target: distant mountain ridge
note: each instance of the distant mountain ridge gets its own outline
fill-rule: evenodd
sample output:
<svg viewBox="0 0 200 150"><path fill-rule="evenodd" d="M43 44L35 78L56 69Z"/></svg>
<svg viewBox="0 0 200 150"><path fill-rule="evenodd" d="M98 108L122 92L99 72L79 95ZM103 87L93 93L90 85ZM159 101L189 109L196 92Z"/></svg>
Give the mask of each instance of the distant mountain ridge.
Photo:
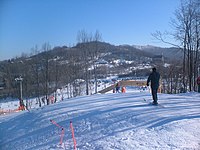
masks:
<svg viewBox="0 0 200 150"><path fill-rule="evenodd" d="M173 47L167 48L159 47L151 45L142 46L140 45L113 45L109 43L103 42L98 42L98 44L99 48L105 52L109 52L110 53L110 57L117 58L117 56L125 56L127 53L127 59L130 55L134 55L134 57L147 57L151 58L157 55L163 55L163 57L167 60L171 61L172 60L178 60L176 59L182 60L183 56L183 51L179 48ZM93 44L95 43L91 42L87 44ZM77 47L76 45L75 47Z"/></svg>
<svg viewBox="0 0 200 150"><path fill-rule="evenodd" d="M171 60L176 59L174 60L181 59L183 58L183 51L179 48L174 47L166 48L158 47L150 45L142 46L136 45L134 45L132 46L143 51L150 53L154 55L162 55L166 58L167 58Z"/></svg>
<svg viewBox="0 0 200 150"><path fill-rule="evenodd" d="M172 60L175 59L175 60L184 58L183 57L183 51L179 48L172 47L168 48L158 47L151 45L144 45L146 46L138 45L114 45L109 43L103 42L96 42L98 43L92 42L90 42L86 43L88 47L95 47L95 44L99 45L98 46L98 48L101 53L105 53L110 54L105 57L109 58L118 59L124 59L122 58L128 59L132 59L144 57L148 57L151 58L157 55L161 55L168 60ZM80 51L78 50L81 49L81 45L84 43L81 44L81 43L73 47L61 46L57 46L52 49L48 51L48 53L50 57L59 56L66 56L67 53L74 50ZM41 52L31 56L30 58L36 57L44 55L45 51ZM20 59L22 58L18 57L16 58Z"/></svg>

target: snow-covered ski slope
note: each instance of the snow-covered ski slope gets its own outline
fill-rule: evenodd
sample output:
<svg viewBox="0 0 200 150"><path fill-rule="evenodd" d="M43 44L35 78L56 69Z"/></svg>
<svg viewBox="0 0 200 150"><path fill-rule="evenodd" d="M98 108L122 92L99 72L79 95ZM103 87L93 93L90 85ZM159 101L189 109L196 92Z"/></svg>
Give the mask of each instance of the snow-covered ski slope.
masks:
<svg viewBox="0 0 200 150"><path fill-rule="evenodd" d="M71 150L74 148L70 127L70 121L72 121L78 150L200 150L200 93L189 93L176 95L158 94L159 102L164 108L150 105L143 100L150 101L151 97L150 93L144 92L132 93L99 94L90 96L84 96L70 99L66 99L62 102L36 109L32 109L31 112L26 111L7 115L0 115L0 150L63 150L61 149ZM52 119L65 129L65 132L62 145L60 145L60 139L61 129L49 121Z"/></svg>

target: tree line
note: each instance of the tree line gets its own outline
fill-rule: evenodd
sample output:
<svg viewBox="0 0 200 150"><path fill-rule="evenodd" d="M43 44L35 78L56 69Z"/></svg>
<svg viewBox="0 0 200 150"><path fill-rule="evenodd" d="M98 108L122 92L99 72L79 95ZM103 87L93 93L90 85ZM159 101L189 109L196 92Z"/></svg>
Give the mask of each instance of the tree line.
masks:
<svg viewBox="0 0 200 150"><path fill-rule="evenodd" d="M70 95L67 97L77 96L80 92L79 86L76 82L76 79L84 79L86 84L85 92L88 96L89 92L89 83L91 79L95 79L95 92L97 92L97 73L103 71L99 67L97 71L97 62L101 56L100 50L98 44L102 39L101 34L97 31L93 34L88 34L85 30L79 31L77 36L78 42L76 46L72 48L66 47L60 48L56 47L52 49L49 43L45 43L42 48L38 48L38 46L32 47L32 56L28 57L24 55L21 57L7 61L2 62L0 67L3 75L4 83L6 88L3 90L1 90L1 97L20 97L19 82L14 81L19 77L23 77L23 98L37 97L41 106L41 97L45 95L46 104L49 105L49 98L48 98L51 93L56 93L56 91L66 85L70 90ZM56 94L55 95L55 103L56 101Z"/></svg>
<svg viewBox="0 0 200 150"><path fill-rule="evenodd" d="M200 58L199 54L200 50L200 1L198 0L181 0L181 4L180 5L176 10L174 14L175 14L175 18L171 20L171 24L173 29L173 33L162 33L159 31L152 35L157 39L163 42L176 47L180 48L183 52L183 57L182 62L175 62L170 63L175 65L171 65L167 68L168 70L165 74L166 77L165 82L167 82L168 90L169 93L176 93L181 91L177 89L181 89L182 92L191 91L196 91L197 89L197 85L196 80L197 78L200 74ZM176 44L169 42L164 38L167 35L172 35L172 37L180 44Z"/></svg>

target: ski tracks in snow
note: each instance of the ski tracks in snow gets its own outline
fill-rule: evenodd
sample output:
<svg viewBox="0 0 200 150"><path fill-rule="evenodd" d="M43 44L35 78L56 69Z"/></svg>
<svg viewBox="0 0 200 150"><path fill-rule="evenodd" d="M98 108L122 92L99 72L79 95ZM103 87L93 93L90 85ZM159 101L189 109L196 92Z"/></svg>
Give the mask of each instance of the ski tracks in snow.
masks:
<svg viewBox="0 0 200 150"><path fill-rule="evenodd" d="M200 132L199 128L200 124L200 100L199 95L192 96L188 95L175 95L159 94L158 96L160 104L164 106L164 108L150 105L143 100L151 101L151 95L146 93L118 93L116 94L109 94L78 97L71 99L67 99L63 102L36 110L33 110L29 113L23 112L14 117L3 118L3 123L0 117L0 125L1 133L0 144L2 148L11 149L16 149L21 150L25 148L30 150L37 149L45 150L48 149L55 150L66 149L73 149L73 143L69 127L69 122L72 121L74 127L78 150L130 150L135 149L139 150L172 149L182 150L189 149L198 149L200 141ZM59 145L59 138L60 130L54 125L50 123L49 119L52 119L65 128L65 134L62 145ZM9 126L9 130L5 130L7 126ZM15 134L15 138L11 136ZM15 143L21 143L19 145Z"/></svg>

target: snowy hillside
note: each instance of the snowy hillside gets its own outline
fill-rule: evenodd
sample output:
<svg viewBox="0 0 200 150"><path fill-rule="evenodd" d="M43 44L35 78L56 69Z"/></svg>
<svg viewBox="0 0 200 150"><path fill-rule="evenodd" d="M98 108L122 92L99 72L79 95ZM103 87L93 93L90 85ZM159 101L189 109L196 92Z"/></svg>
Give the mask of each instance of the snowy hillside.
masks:
<svg viewBox="0 0 200 150"><path fill-rule="evenodd" d="M150 93L146 92L130 92L128 93L119 93L100 94L89 96L84 96L65 100L56 104L45 106L41 108L33 109L29 112L27 111L0 116L0 150L59 150L63 149L70 150L74 149L73 144L72 136L70 128L70 121L72 121L78 150L196 150L200 149L200 93L191 93L179 95L173 95L159 94L159 106L154 106L147 104L151 99ZM64 135L61 146L60 143L61 134ZM57 126L49 121L51 120L55 121L59 126ZM62 126L65 132L62 134L60 126Z"/></svg>

